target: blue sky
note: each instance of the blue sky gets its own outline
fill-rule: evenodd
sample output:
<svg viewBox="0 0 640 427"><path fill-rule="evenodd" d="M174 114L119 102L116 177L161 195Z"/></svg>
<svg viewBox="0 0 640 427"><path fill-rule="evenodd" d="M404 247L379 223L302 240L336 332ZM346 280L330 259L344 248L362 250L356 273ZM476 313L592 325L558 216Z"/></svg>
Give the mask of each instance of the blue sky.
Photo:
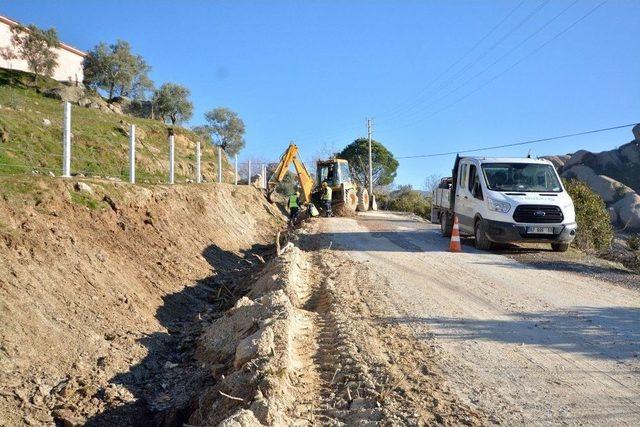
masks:
<svg viewBox="0 0 640 427"><path fill-rule="evenodd" d="M102 41L126 40L154 67L151 76L157 85L169 81L185 84L191 90L196 112L190 124L200 124L205 110L224 105L240 113L247 126L247 146L240 158L276 159L292 139L299 144L305 161L343 147L355 138L366 134L365 117L374 118L374 138L385 144L396 156L427 154L502 144L640 121L640 38L636 32L640 14L640 0L610 0L585 17L602 0L330 1L218 1L0 0L0 13L22 22L57 28L63 41L86 51ZM571 152L581 148L598 151L612 148L632 140L630 128L617 131L515 148L488 151L480 154L507 156L532 154L539 155ZM401 160L396 182L421 187L426 176L448 174L454 156Z"/></svg>

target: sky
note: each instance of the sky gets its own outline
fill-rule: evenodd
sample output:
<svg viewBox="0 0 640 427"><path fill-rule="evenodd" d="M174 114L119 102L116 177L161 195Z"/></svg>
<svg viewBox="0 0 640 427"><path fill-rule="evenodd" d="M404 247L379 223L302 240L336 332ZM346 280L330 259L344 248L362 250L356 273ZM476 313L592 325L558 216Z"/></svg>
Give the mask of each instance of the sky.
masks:
<svg viewBox="0 0 640 427"><path fill-rule="evenodd" d="M366 117L373 118L374 139L384 144L396 157L426 155L486 147L640 122L640 38L637 31L640 14L640 0L412 0L365 1L315 0L299 1L35 0L0 0L0 13L26 24L57 28L62 42L87 51L100 42L130 41L134 52L143 56L152 67L151 77L158 86L167 81L182 84L190 88L195 111L189 125L202 124L204 112L223 105L237 112L245 122L247 147L240 153L240 162L250 158L276 161L291 140L297 143L305 162L340 150L356 138L366 136ZM630 128L530 145L478 152L474 155L503 156L566 154L581 149L602 152L633 140ZM401 159L395 183L424 187L426 177L449 175L455 155L424 158Z"/></svg>

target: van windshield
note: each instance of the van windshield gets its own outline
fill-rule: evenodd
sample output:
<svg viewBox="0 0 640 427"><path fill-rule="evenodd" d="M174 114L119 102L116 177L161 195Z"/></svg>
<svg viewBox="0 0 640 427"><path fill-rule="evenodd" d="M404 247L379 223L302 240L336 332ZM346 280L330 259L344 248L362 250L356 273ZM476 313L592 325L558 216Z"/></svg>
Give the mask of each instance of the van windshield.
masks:
<svg viewBox="0 0 640 427"><path fill-rule="evenodd" d="M487 163L482 165L482 169L489 189L497 191L541 192L561 192L562 188L553 166L545 164L511 163Z"/></svg>

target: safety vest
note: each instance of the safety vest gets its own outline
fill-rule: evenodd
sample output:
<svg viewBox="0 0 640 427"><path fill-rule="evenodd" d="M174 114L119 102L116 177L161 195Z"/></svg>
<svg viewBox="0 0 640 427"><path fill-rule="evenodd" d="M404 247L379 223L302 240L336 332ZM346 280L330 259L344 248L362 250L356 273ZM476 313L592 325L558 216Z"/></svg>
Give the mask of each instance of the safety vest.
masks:
<svg viewBox="0 0 640 427"><path fill-rule="evenodd" d="M289 198L289 208L297 208L299 207L298 202L298 196L296 195L291 195Z"/></svg>
<svg viewBox="0 0 640 427"><path fill-rule="evenodd" d="M328 186L327 186L322 196L322 200L328 201L332 200L332 188Z"/></svg>

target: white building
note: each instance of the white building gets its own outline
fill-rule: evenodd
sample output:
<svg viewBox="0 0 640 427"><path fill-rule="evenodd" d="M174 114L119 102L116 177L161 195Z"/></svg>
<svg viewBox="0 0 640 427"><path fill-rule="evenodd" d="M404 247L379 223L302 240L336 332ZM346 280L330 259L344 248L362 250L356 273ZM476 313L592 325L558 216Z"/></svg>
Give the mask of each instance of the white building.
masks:
<svg viewBox="0 0 640 427"><path fill-rule="evenodd" d="M83 68L82 64L86 53L63 43L61 43L60 47L56 49L58 56L57 60L58 64L54 71L53 78L58 81L79 82L83 82ZM0 16L0 51L7 50L12 51L14 48L11 41L12 37L11 28L19 24L19 23L1 15ZM0 68L25 71L29 71L26 61L19 59L4 59L0 54Z"/></svg>

